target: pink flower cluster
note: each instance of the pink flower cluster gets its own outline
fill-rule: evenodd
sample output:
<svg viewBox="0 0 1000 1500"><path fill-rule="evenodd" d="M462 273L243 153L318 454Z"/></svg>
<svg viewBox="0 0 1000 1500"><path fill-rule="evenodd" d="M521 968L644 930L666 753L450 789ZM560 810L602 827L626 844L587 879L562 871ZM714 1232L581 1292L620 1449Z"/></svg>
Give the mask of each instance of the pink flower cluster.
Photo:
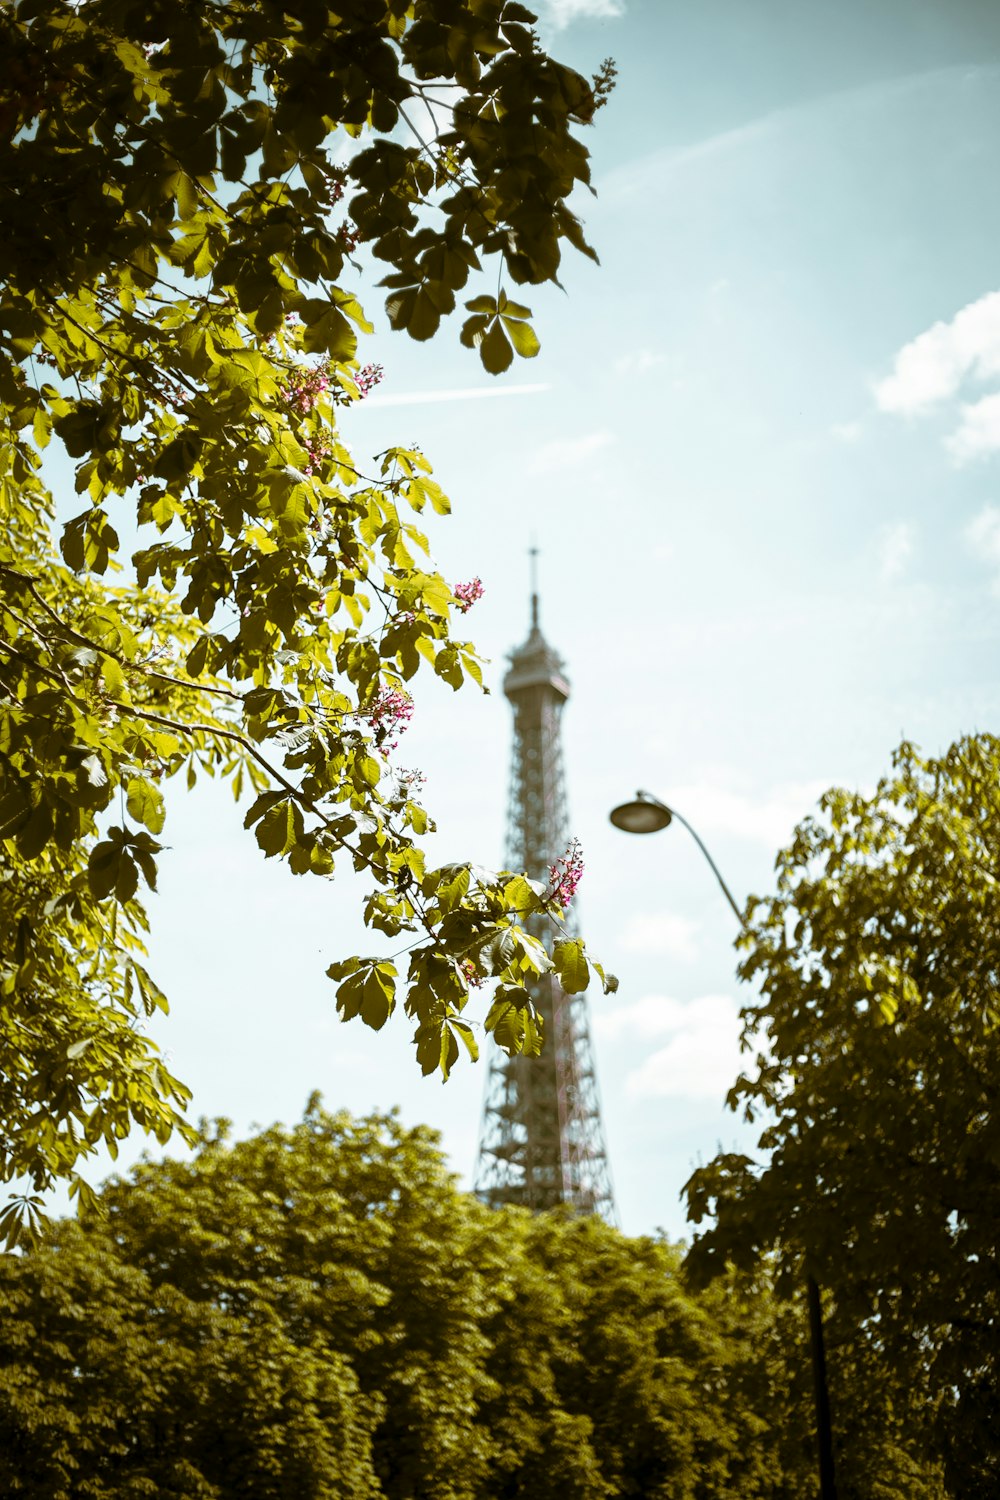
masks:
<svg viewBox="0 0 1000 1500"><path fill-rule="evenodd" d="M485 591L479 576L469 582L457 584L453 591L458 602L458 607L463 614L468 611L476 601L482 597Z"/></svg>
<svg viewBox="0 0 1000 1500"><path fill-rule="evenodd" d="M320 439L314 443L306 446L307 460L304 470L305 475L312 475L325 459L329 457L332 450L326 442Z"/></svg>
<svg viewBox="0 0 1000 1500"><path fill-rule="evenodd" d="M382 687L367 715L373 727L376 745L383 757L387 759L389 752L398 745L398 737L387 744L390 734L399 735L405 730L414 712L414 703L404 691Z"/></svg>
<svg viewBox="0 0 1000 1500"><path fill-rule="evenodd" d="M480 988L485 981L485 976L480 973L474 961L470 957L460 961L459 970L468 987Z"/></svg>
<svg viewBox="0 0 1000 1500"><path fill-rule="evenodd" d="M284 384L283 393L286 401L291 409L300 416L304 416L312 410L321 396L329 389L330 383L328 369L324 366L313 368L301 368Z"/></svg>
<svg viewBox="0 0 1000 1500"><path fill-rule="evenodd" d="M382 366L377 364L369 364L361 368L353 378L359 394L362 399L377 385L381 382L384 372Z"/></svg>
<svg viewBox="0 0 1000 1500"><path fill-rule="evenodd" d="M564 909L569 905L577 889L584 871L584 861L579 840L574 838L571 842L565 854L554 863L549 870L550 886L548 897Z"/></svg>
<svg viewBox="0 0 1000 1500"><path fill-rule="evenodd" d="M312 411L321 397L328 392L334 403L345 403L352 399L348 391L343 388L332 373L331 362L327 362L313 367L303 366L293 371L282 385L282 397L293 415L304 417ZM375 386L382 380L384 372L382 366L377 364L368 364L351 377L361 399L368 395Z"/></svg>

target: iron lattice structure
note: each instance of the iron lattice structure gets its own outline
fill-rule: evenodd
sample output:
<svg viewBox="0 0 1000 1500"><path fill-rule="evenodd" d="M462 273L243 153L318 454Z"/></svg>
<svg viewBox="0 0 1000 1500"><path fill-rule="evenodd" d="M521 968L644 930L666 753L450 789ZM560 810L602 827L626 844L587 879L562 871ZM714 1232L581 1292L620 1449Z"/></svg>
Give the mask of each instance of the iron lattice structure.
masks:
<svg viewBox="0 0 1000 1500"><path fill-rule="evenodd" d="M609 1164L604 1142L586 995L565 995L554 976L547 975L531 991L542 1019L545 1039L541 1056L509 1058L496 1047L491 1052L475 1182L476 1195L492 1207L515 1203L537 1212L565 1203L580 1212L597 1214L614 1224L615 1209ZM544 639L539 626L537 593L532 595L531 631L525 644L513 654L503 688L514 709L514 744L508 822L507 867L548 883L550 866L565 852L570 838L559 719L570 690L560 658ZM555 935L550 922L541 917L528 920L528 929L550 949Z"/></svg>

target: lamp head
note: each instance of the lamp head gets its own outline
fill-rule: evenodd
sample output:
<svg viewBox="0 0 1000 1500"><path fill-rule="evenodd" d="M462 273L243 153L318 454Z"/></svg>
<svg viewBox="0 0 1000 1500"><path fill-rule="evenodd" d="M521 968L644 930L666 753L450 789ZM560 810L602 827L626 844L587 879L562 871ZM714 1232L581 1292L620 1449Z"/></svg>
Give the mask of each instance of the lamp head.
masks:
<svg viewBox="0 0 1000 1500"><path fill-rule="evenodd" d="M664 804L642 791L636 793L636 800L615 807L610 814L610 821L618 828L629 833L644 834L659 831L668 827L672 820L671 810Z"/></svg>

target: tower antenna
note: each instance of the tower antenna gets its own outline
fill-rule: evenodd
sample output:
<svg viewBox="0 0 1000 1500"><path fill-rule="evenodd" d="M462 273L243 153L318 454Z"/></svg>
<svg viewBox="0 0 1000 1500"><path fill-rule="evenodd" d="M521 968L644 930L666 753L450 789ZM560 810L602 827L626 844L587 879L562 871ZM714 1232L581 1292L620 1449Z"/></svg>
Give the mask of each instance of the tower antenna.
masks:
<svg viewBox="0 0 1000 1500"><path fill-rule="evenodd" d="M539 549L536 542L533 538L529 551L529 559L531 594L531 627L533 631L539 629L538 563Z"/></svg>

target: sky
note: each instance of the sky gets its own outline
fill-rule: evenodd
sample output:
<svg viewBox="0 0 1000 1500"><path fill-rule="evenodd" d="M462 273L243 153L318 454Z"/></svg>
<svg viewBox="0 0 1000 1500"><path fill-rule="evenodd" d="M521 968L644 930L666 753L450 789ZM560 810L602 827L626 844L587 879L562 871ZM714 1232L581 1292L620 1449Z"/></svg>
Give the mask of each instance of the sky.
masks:
<svg viewBox="0 0 1000 1500"><path fill-rule="evenodd" d="M541 30L556 56L588 73L613 55L619 84L588 135L597 193L577 203L602 264L566 260L563 287L530 295L543 352L492 381L448 327L428 346L379 330L362 357L383 363L384 381L344 431L358 455L417 440L453 501L454 515L431 523L433 553L449 579L482 578L486 593L467 618L469 633L489 660L490 696L417 681L417 710L396 757L427 774L426 802L439 823L431 857L503 863L511 716L500 687L507 655L528 633L528 545L539 544L542 630L565 660L573 691L562 721L572 826L587 858L577 915L589 945L621 980L615 997L590 996L604 1123L622 1229L689 1239L680 1192L693 1167L752 1137L723 1103L741 1066L733 916L697 847L680 826L641 840L611 828L607 812L642 786L677 807L703 838L737 898L771 890L775 853L830 784L872 789L904 736L937 753L959 735L1000 725L997 642L1000 631L1000 203L995 185L1000 129L1000 9L993 0L547 0ZM298 1116L315 1088L331 1108L390 1109L435 1126L464 1186L473 1174L486 1067L462 1064L448 1083L421 1079L402 1017L377 1035L337 1019L327 963L374 946L360 923L361 886L296 878L262 859L227 794L201 789L172 803L150 952L173 1012L154 1032L194 1094L193 1115L231 1117L237 1132Z"/></svg>

